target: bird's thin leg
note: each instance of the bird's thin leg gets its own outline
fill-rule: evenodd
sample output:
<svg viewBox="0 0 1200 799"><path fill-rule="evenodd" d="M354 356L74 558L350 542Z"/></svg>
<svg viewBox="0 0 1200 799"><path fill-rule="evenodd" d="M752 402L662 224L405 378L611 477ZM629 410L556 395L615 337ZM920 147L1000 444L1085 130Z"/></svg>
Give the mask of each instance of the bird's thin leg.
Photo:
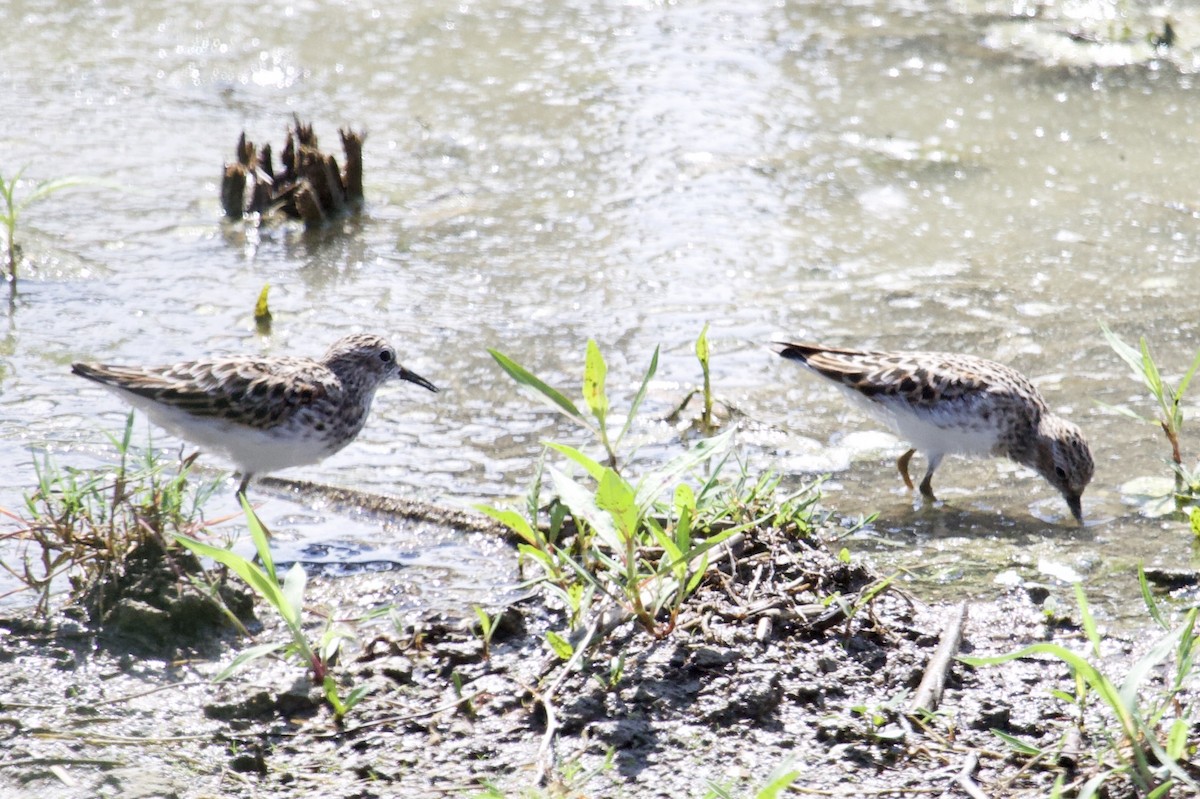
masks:
<svg viewBox="0 0 1200 799"><path fill-rule="evenodd" d="M915 449L910 449L897 458L896 464L907 488L910 491L914 490L914 485L909 474L909 464L913 455L915 454Z"/></svg>
<svg viewBox="0 0 1200 799"><path fill-rule="evenodd" d="M240 495L245 497L247 489L253 475L253 474L247 472L243 477L237 490L234 496Z"/></svg>
<svg viewBox="0 0 1200 799"><path fill-rule="evenodd" d="M919 487L920 493L926 498L931 501L937 500L933 492L931 483L932 477L943 456L941 453L930 453L926 473Z"/></svg>

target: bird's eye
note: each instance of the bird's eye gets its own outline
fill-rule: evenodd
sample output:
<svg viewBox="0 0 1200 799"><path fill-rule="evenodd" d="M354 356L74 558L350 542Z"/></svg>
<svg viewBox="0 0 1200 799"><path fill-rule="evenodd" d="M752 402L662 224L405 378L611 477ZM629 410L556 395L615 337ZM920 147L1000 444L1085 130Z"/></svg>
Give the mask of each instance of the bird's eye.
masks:
<svg viewBox="0 0 1200 799"><path fill-rule="evenodd" d="M1066 472L1064 468L1060 466L1055 466L1055 472L1057 476L1060 480L1066 480L1067 476Z"/></svg>
<svg viewBox="0 0 1200 799"><path fill-rule="evenodd" d="M384 349L379 354L380 360L384 363L391 363L394 359L394 355L391 350Z"/></svg>

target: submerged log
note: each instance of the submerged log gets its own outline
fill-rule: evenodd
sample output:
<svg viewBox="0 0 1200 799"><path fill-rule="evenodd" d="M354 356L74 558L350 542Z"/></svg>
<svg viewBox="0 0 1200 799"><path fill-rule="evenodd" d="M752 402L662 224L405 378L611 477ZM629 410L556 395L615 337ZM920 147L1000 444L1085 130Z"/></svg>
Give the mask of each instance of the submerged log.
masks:
<svg viewBox="0 0 1200 799"><path fill-rule="evenodd" d="M237 219L256 214L260 217L276 213L304 221L306 228L320 227L332 219L359 209L363 201L362 176L362 146L366 136L347 128L339 130L345 157L345 170L341 169L334 156L322 153L312 125L303 124L297 115L288 131L281 158L280 172L276 172L269 143L257 151L243 132L238 141L236 163L226 165L221 187L221 200L227 218Z"/></svg>

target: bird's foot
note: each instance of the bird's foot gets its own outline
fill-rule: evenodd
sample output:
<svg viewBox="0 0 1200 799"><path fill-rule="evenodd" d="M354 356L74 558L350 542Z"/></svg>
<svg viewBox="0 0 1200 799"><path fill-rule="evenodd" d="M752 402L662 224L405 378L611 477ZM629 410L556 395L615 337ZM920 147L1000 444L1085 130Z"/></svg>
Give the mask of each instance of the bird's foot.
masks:
<svg viewBox="0 0 1200 799"><path fill-rule="evenodd" d="M912 457L915 453L915 449L910 449L897 458L896 464L907 488L910 491L914 490L914 485L910 477L908 468Z"/></svg>

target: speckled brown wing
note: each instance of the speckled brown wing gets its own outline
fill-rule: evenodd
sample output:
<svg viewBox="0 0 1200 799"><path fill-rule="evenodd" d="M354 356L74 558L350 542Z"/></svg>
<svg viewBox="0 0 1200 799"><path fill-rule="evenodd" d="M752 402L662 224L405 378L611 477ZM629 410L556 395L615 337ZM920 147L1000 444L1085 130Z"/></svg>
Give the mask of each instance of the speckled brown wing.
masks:
<svg viewBox="0 0 1200 799"><path fill-rule="evenodd" d="M1044 403L1035 387L1020 373L1002 364L973 356L941 353L863 351L803 344L781 344L779 355L802 362L821 375L844 385L871 399L903 401L916 409L943 403L967 402L985 395L1012 395L1016 401L1033 403L1044 410Z"/></svg>
<svg viewBox="0 0 1200 799"><path fill-rule="evenodd" d="M78 363L71 368L74 373L97 382L173 407L197 417L222 417L232 422L264 428L283 422L300 408L321 402L339 402L344 389L335 374L315 362L303 359L275 359L271 361L256 361L249 358L207 362L187 362L165 367L142 368Z"/></svg>

